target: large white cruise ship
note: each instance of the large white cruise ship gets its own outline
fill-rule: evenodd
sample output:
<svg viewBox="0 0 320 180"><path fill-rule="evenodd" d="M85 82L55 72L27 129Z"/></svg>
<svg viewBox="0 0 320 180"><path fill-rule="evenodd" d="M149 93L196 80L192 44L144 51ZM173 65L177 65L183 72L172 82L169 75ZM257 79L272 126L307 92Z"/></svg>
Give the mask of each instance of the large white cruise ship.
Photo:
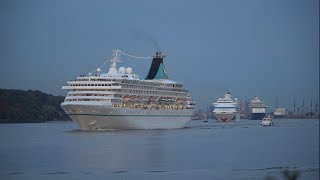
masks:
<svg viewBox="0 0 320 180"><path fill-rule="evenodd" d="M67 85L61 88L68 90L67 96L61 106L71 119L77 123L84 130L115 129L163 129L182 128L190 121L193 114L195 105L188 90L185 90L182 83L176 82L168 79L167 73L163 64L163 57L161 52L157 52L153 57L151 66L146 79L139 79L138 75L133 73L132 67L120 67L118 70L116 66L120 59L120 55L129 55L119 50L114 50L111 60L111 64L108 73L102 73L100 68L98 68L95 75L82 75L73 80L67 82Z"/></svg>
<svg viewBox="0 0 320 180"><path fill-rule="evenodd" d="M225 92L224 97L217 99L219 100L215 103L213 103L214 110L213 111L214 116L220 121L225 122L229 121L234 120L237 118L237 114L239 113L238 108L238 103L237 98L233 98L231 94L230 93L226 93Z"/></svg>

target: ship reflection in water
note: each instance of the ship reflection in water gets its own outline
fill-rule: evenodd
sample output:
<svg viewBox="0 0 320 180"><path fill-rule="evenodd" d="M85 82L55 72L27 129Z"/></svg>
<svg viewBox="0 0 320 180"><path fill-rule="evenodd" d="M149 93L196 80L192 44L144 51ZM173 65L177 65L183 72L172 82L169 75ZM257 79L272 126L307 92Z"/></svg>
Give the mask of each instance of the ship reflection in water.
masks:
<svg viewBox="0 0 320 180"><path fill-rule="evenodd" d="M108 153L108 157L110 157L106 162L112 171L112 172L116 172L127 171L132 168L137 167L141 168L141 166L149 171L155 171L159 169L163 169L165 164L166 158L166 153L164 148L165 144L164 139L163 132L159 130L154 131L146 132L147 136L135 138L127 138L125 135L116 141L113 141L112 145L109 149L104 149L101 153L102 157L106 153ZM137 130L136 132L130 132L126 135L134 136L140 134ZM142 147L149 147L147 148L140 148Z"/></svg>

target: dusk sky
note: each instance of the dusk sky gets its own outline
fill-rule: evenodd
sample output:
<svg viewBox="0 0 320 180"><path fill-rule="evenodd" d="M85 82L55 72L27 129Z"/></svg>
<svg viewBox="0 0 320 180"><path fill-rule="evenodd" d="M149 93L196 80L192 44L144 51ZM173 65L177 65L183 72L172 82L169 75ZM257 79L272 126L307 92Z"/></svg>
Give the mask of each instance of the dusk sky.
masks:
<svg viewBox="0 0 320 180"><path fill-rule="evenodd" d="M234 97L249 99L256 95L265 101L270 110L275 107L276 97L279 101L279 106L291 107L295 98L297 106L301 105L303 98L307 107L311 100L316 101L319 97L319 0L161 0L138 0L132 1L117 0L111 1L91 0L0 0L0 88L13 89L26 89L38 90L56 95L66 95L66 91L60 88L67 80L74 79L77 75L86 74L100 66L111 56L114 49L120 49L130 54L141 56L151 56L159 48L166 56L165 63L170 79L183 83L186 88L190 90L199 108L203 108L215 101L227 91L231 92ZM151 64L151 60L139 60L124 57L123 62L117 66L130 66L141 78L145 77ZM109 64L102 70L107 71Z"/></svg>

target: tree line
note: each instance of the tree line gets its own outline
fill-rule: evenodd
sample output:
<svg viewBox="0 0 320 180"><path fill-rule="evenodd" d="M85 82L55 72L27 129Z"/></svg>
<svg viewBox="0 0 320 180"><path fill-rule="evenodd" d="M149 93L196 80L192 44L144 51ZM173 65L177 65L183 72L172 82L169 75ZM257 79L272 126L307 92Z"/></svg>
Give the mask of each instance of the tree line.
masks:
<svg viewBox="0 0 320 180"><path fill-rule="evenodd" d="M56 96L49 94L47 94L37 90L20 90L4 89L0 89L0 123L19 123L34 122L57 121L70 120L66 113L62 109L60 106L61 102L63 102L65 97L63 96Z"/></svg>

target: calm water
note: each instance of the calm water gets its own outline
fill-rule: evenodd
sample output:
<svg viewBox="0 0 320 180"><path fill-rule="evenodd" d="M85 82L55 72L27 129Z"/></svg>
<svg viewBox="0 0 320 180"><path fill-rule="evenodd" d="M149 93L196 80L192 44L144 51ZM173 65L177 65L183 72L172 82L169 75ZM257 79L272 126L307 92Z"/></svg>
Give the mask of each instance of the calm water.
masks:
<svg viewBox="0 0 320 180"><path fill-rule="evenodd" d="M133 130L119 131L85 132L78 130L77 125L72 122L62 122L31 124L0 124L0 179L143 179L264 179L271 177L278 179L283 179L281 173L286 169L300 171L300 179L319 179L319 120L274 120L276 126L270 127L260 127L260 121L241 120L237 122L226 124L219 123L213 120L209 120L208 124L201 121L192 121L187 128L176 130Z"/></svg>

